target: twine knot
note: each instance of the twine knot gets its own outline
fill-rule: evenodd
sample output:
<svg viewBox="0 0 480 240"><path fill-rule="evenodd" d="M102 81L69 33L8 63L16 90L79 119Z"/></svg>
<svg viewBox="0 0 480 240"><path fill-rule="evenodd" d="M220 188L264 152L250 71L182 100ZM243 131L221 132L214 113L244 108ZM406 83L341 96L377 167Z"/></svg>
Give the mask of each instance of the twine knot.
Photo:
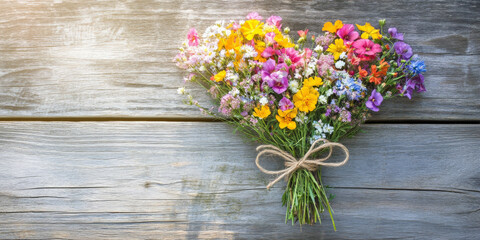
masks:
<svg viewBox="0 0 480 240"><path fill-rule="evenodd" d="M256 164L259 169L263 172L267 174L275 175L280 174L277 178L272 181L267 185L267 189L268 189L284 177L288 176L301 167L310 171L315 171L318 166L338 167L344 165L348 161L349 157L349 152L347 148L341 143L331 142L326 139L318 139L312 144L310 148L304 156L298 160L290 154L282 150L275 146L271 145L264 145L258 146L256 150L259 151L256 158ZM278 156L285 160L285 169L280 170L276 171L271 171L264 168L260 165L260 157L265 154L270 154ZM324 161L328 160L332 156L333 147L339 147L344 151L346 155L344 160L340 162L328 163ZM317 152L326 148L330 149L328 155L324 158L315 159L309 160L308 157L313 154ZM323 142L321 145L317 146L316 145L321 142Z"/></svg>

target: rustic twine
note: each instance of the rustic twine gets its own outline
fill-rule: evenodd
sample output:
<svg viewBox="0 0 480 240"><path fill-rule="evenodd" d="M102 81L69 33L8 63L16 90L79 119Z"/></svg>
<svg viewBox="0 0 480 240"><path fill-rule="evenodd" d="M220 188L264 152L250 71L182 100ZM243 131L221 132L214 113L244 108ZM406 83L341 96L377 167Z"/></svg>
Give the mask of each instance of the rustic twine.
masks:
<svg viewBox="0 0 480 240"><path fill-rule="evenodd" d="M259 169L264 173L273 175L280 174L276 179L272 181L267 185L267 189L268 189L284 177L288 176L301 167L310 171L315 171L318 166L337 167L344 165L348 161L349 157L349 152L347 148L341 143L331 142L326 139L318 139L312 144L310 148L304 156L298 160L290 154L282 150L275 146L271 145L264 145L258 146L256 150L259 151L256 158L256 164ZM265 169L259 164L260 157L265 154L270 154L278 156L285 160L285 169L280 170L276 171L272 171ZM339 147L344 151L346 155L344 160L340 162L329 163L323 162L330 158L332 154L333 147ZM329 149L329 154L324 158L315 159L309 160L308 157L313 154L328 147ZM323 142L323 144L316 146L318 142Z"/></svg>

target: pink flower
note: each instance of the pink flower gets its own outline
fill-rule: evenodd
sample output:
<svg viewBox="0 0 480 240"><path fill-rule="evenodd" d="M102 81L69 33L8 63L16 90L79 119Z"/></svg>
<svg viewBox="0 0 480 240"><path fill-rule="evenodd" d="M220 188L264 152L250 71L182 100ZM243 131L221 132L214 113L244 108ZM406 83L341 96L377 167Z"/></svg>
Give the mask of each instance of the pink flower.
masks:
<svg viewBox="0 0 480 240"><path fill-rule="evenodd" d="M265 58L269 58L274 55L275 55L276 51L271 47L267 47L262 53L261 56Z"/></svg>
<svg viewBox="0 0 480 240"><path fill-rule="evenodd" d="M256 12L252 12L250 13L246 16L246 18L247 20L254 19L261 21L264 18L262 17Z"/></svg>
<svg viewBox="0 0 480 240"><path fill-rule="evenodd" d="M300 37L306 37L308 32L308 29L304 30L306 31L301 30L297 32Z"/></svg>
<svg viewBox="0 0 480 240"><path fill-rule="evenodd" d="M241 25L239 23L235 22L233 22L232 25L232 30L236 31L241 28Z"/></svg>
<svg viewBox="0 0 480 240"><path fill-rule="evenodd" d="M294 70L296 67L302 64L302 56L293 48L284 48L280 50L277 50L277 54L279 58L278 61L280 63L286 63L289 67L289 68Z"/></svg>
<svg viewBox="0 0 480 240"><path fill-rule="evenodd" d="M195 29L196 28L191 28L188 33L187 38L188 38L188 42L189 46L198 46L199 42L198 37L198 35Z"/></svg>
<svg viewBox="0 0 480 240"><path fill-rule="evenodd" d="M275 39L275 33L273 32L269 32L265 34L265 41L267 44L271 44L275 43L274 37Z"/></svg>
<svg viewBox="0 0 480 240"><path fill-rule="evenodd" d="M355 31L354 26L351 24L344 24L342 28L337 31L337 36L344 40L347 44L351 44L354 41L359 37L359 33Z"/></svg>
<svg viewBox="0 0 480 240"><path fill-rule="evenodd" d="M380 45L379 44L375 44L373 41L366 39L361 39L356 41L352 44L352 45L354 49L355 53L361 56L373 57L377 53L381 52L382 50Z"/></svg>
<svg viewBox="0 0 480 240"><path fill-rule="evenodd" d="M278 27L276 28L281 29L282 23L281 25L282 18L278 16L271 16L267 19L266 23L269 25L272 25Z"/></svg>

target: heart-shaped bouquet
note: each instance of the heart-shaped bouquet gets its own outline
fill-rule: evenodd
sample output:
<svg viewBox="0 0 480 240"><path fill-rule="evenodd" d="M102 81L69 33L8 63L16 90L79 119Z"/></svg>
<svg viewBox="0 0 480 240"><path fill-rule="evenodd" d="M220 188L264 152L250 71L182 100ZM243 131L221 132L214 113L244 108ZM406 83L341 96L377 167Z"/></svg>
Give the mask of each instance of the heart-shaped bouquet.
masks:
<svg viewBox="0 0 480 240"><path fill-rule="evenodd" d="M359 125L366 120L369 110L377 112L385 99L397 96L411 97L413 91L425 92L423 72L426 72L424 62L412 53L412 48L403 41L403 34L393 27L384 32L385 20L379 20L379 30L367 22L363 25L344 24L339 20L325 23L322 29L323 35L307 37L308 30L298 31L299 38L295 43L289 35L289 28L282 28L282 17L272 15L264 22L258 13L252 12L242 21L218 22L207 28L201 38L192 27L187 38L174 60L179 67L188 71L185 81L193 81L206 88L214 101L215 107L205 107L195 100L185 87L179 88L178 92L187 96L187 104L198 106L201 111L229 122L251 139L265 145L258 147L256 163L260 170L268 174L275 174L277 178L267 185L267 189L284 177L288 180L282 202L287 207L286 221L312 224L320 220L320 214L327 209L335 229L329 197L321 180L320 166L341 166L349 159L348 150L338 140L353 135L359 130ZM274 171L264 169L259 163L263 154L272 154L285 161L285 169ZM333 147L340 147L346 155L342 162L327 162Z"/></svg>

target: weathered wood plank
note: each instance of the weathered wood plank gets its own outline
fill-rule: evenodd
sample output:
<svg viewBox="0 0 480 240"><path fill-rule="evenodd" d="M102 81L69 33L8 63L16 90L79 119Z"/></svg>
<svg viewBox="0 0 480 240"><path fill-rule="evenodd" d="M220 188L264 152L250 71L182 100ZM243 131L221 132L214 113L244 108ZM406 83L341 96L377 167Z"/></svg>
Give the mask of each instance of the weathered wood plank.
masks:
<svg viewBox="0 0 480 240"><path fill-rule="evenodd" d="M480 163L477 152L480 139L479 125L410 125L406 124L394 125L371 124L364 126L366 132L344 142L351 152L351 159L344 167L323 170L324 182L334 187L332 191L336 196L333 202L338 232L334 232L328 220L321 225L298 227L283 223L284 212L280 200L284 183L277 184L270 192L263 187L271 178L258 171L254 163L255 145L243 141L241 137L231 133L231 127L221 123L169 122L0 122L0 222L0 238L43 239L49 238L92 239L178 239L215 238L296 239L300 238L351 239L474 239L480 235ZM273 169L283 164L267 161L266 166Z"/></svg>
<svg viewBox="0 0 480 240"><path fill-rule="evenodd" d="M429 71L426 77L428 92L412 101L397 100L372 118L377 120L394 119L433 120L480 120L479 57L480 52L479 9L478 1L385 1L381 3L350 1L271 1L264 3L248 1L151 1L145 0L132 2L106 1L45 1L38 0L25 2L1 1L0 7L0 46L0 117L37 116L90 116L201 117L196 109L182 105L180 96L176 95L175 89L180 86L183 73L170 62L190 26L202 29L219 19L239 19L249 12L255 10L266 16L273 14L281 15L293 31L307 28L314 34L319 33L323 22L340 18L347 22L358 23L365 21L375 22L381 18L386 18L391 25L406 33L406 41L425 58Z"/></svg>

